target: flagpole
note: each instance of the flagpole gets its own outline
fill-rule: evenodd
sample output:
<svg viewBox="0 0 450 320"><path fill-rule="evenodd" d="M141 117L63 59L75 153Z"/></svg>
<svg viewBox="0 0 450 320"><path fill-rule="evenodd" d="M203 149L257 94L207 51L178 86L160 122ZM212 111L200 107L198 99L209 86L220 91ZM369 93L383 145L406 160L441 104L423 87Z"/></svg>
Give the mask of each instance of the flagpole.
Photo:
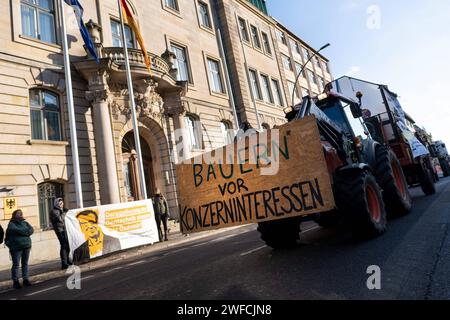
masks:
<svg viewBox="0 0 450 320"><path fill-rule="evenodd" d="M78 150L78 146L76 126L76 120L74 106L72 82L69 52L68 47L66 26L64 10L64 0L60 0L60 4L62 28L61 28L64 59L64 63L66 86L66 92L70 127L71 143L73 166L75 185L77 208L84 208L83 200L80 167Z"/></svg>
<svg viewBox="0 0 450 320"><path fill-rule="evenodd" d="M142 199L147 199L147 190L145 180L145 176L143 164L138 124L136 112L136 107L135 103L133 86L129 60L128 50L125 32L125 23L124 25L122 6L119 0L118 1L118 6L121 25L122 42L124 50L125 62L127 78L130 105L132 113L132 117L136 150L138 157L138 166L140 177L141 195Z"/></svg>

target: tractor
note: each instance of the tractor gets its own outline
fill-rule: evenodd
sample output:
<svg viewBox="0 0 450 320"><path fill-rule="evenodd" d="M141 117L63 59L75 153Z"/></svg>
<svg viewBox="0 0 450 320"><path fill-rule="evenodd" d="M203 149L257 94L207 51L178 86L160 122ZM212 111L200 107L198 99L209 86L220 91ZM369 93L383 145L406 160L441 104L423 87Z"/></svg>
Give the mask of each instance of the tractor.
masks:
<svg viewBox="0 0 450 320"><path fill-rule="evenodd" d="M362 94L358 93L357 97L359 101L345 96L334 91L328 91L316 97L305 96L301 105L285 109L287 121L293 122L311 115L315 115L321 138L321 143L332 184L336 207L332 212L323 212L313 216L314 221L323 227L330 227L342 223L349 227L353 235L359 239L370 239L381 235L386 231L388 216L395 216L404 215L410 212L412 205L412 199L409 192L407 182L400 163L394 152L387 146L374 140L364 122L361 104ZM268 246L277 249L295 246L300 236L300 224L309 218L299 217L259 223L258 228L262 238Z"/></svg>
<svg viewBox="0 0 450 320"><path fill-rule="evenodd" d="M361 104L363 116L362 118L372 138L381 145L385 146L393 151L399 160L409 186L413 186L420 185L424 193L428 196L436 193L435 183L438 177L436 169L433 163L429 148L431 139L429 135L417 126L414 122L403 109L398 100L398 95L389 90L388 86L374 83L350 77L344 76L332 82L327 85L325 91L333 90L347 96L351 96L357 93L364 95Z"/></svg>
<svg viewBox="0 0 450 320"><path fill-rule="evenodd" d="M433 157L437 158L439 161L440 166L442 170L444 177L446 177L450 176L450 157L447 150L445 143L441 141L435 141L431 146Z"/></svg>

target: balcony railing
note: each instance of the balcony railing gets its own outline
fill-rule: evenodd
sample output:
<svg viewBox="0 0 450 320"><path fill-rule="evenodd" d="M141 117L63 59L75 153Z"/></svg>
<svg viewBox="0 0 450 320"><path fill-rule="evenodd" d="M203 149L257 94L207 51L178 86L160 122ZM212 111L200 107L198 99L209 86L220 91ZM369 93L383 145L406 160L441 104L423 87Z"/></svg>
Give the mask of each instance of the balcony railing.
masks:
<svg viewBox="0 0 450 320"><path fill-rule="evenodd" d="M121 65L125 63L125 59L124 55L123 48L117 47L108 47L102 49L102 58L110 58L114 62ZM170 74L170 67L168 63L163 59L155 54L149 53L151 60L152 65L151 68L154 71L159 72L163 74ZM144 56L141 50L135 49L128 49L129 54L130 66L137 65L145 68Z"/></svg>

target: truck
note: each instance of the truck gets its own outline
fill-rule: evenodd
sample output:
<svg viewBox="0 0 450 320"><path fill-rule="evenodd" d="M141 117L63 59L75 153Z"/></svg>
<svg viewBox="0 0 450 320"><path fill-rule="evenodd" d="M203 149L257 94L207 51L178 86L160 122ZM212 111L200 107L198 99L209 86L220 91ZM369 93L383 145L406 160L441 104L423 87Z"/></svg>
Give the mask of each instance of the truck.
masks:
<svg viewBox="0 0 450 320"><path fill-rule="evenodd" d="M398 95L390 90L387 85L379 84L347 76L343 76L327 85L325 91L334 90L344 95L349 96L359 94L363 94L361 105L363 116L363 120L371 135L377 142L390 148L396 155L400 162L409 186L420 185L423 191L426 195L432 195L436 193L435 185L437 174L432 160L432 156L425 141L424 142L414 128L413 124L407 121L407 116L398 99Z"/></svg>
<svg viewBox="0 0 450 320"><path fill-rule="evenodd" d="M438 159L441 168L443 173L444 177L446 177L450 176L450 157L445 143L441 141L435 141L431 146L433 156Z"/></svg>
<svg viewBox="0 0 450 320"><path fill-rule="evenodd" d="M329 227L342 223L349 228L354 236L359 239L367 239L381 235L386 231L388 218L408 214L412 207L412 200L408 188L407 181L398 158L389 146L374 140L363 119L363 111L361 107L362 93L357 94L358 101L332 90L328 91L316 97L305 96L301 105L285 110L288 122L295 122L312 115L317 119L323 150L326 160L328 173L331 178L336 205L333 210L316 214L312 217L320 226ZM309 217L297 217L290 219L286 219L259 223L258 230L267 245L276 249L288 247L296 244L300 234L300 224Z"/></svg>

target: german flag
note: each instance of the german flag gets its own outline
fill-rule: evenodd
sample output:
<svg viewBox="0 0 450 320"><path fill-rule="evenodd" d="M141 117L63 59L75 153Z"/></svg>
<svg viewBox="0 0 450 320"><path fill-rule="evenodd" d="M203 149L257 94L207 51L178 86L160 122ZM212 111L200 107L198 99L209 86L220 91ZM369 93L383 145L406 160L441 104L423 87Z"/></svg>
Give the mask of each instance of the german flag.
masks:
<svg viewBox="0 0 450 320"><path fill-rule="evenodd" d="M134 33L136 37L141 49L143 52L145 63L149 72L151 73L151 60L146 49L142 35L139 28L138 24L126 2L126 0L120 0L121 5L122 7L124 18L124 22L130 26Z"/></svg>

